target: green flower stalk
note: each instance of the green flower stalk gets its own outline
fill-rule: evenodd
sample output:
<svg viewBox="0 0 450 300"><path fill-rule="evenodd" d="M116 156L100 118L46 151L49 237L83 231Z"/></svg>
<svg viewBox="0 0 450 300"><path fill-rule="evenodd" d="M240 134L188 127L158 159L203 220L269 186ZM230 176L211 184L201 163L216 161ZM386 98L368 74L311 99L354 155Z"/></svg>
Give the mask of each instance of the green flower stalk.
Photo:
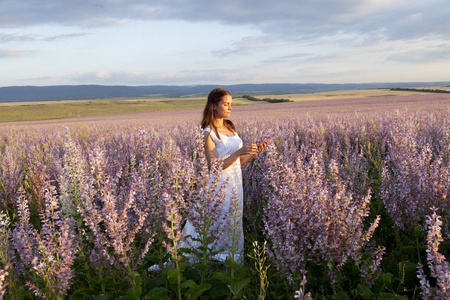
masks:
<svg viewBox="0 0 450 300"><path fill-rule="evenodd" d="M270 266L265 263L267 258L266 253L266 247L267 241L264 241L263 245L260 245L257 241L253 241L253 253L248 256L253 259L255 268L259 275L259 283L260 287L258 296L258 300L264 300L266 296L267 291L269 284L267 276L267 272Z"/></svg>

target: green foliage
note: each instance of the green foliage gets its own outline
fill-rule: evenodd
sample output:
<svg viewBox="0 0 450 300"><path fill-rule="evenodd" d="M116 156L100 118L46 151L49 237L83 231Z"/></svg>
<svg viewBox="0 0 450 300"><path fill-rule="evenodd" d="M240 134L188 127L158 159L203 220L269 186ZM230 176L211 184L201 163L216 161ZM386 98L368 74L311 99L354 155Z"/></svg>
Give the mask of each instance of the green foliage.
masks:
<svg viewBox="0 0 450 300"><path fill-rule="evenodd" d="M149 291L145 298L145 300L171 300L168 293L169 293L169 290L166 288L160 287L156 287Z"/></svg>
<svg viewBox="0 0 450 300"><path fill-rule="evenodd" d="M293 101L288 99L270 98L265 98L261 99L248 95L243 95L242 98L244 98L248 100L255 101L260 101L272 103L289 102L293 102Z"/></svg>
<svg viewBox="0 0 450 300"><path fill-rule="evenodd" d="M90 116L99 116L143 112L158 111L167 111L183 109L200 108L204 106L204 99L198 99L156 100L138 100L116 99L104 100L97 99L93 100L54 101L36 104L18 104L7 106L2 106L0 113L0 122L11 122L40 120L74 118Z"/></svg>
<svg viewBox="0 0 450 300"><path fill-rule="evenodd" d="M392 88L389 90L394 91L415 91L419 92L436 93L450 93L450 91L441 89L427 89L409 88Z"/></svg>
<svg viewBox="0 0 450 300"><path fill-rule="evenodd" d="M69 299L115 299L120 297L128 299L141 299L143 281L140 273L136 272L132 272L124 277L119 274L114 270L109 270L109 272L105 272L101 269L99 269L97 274L92 274L80 272L76 273L76 278L80 287L72 293Z"/></svg>
<svg viewBox="0 0 450 300"><path fill-rule="evenodd" d="M220 271L220 270L213 273L213 278L217 279L228 287L230 295L233 299L240 299L244 292L247 285L251 282L251 278L247 276L247 268L245 265L239 264L235 262L231 262L231 260L226 260L225 264L228 268L225 270ZM231 270L235 271L232 274Z"/></svg>

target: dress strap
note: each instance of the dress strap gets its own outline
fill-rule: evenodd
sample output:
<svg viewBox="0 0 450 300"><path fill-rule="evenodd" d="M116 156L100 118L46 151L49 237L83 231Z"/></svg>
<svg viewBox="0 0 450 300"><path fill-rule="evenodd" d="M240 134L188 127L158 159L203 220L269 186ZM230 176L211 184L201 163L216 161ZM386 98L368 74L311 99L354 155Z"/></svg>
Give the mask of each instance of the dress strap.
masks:
<svg viewBox="0 0 450 300"><path fill-rule="evenodd" d="M214 143L220 142L220 141L215 132L210 126L208 126L204 128L202 133L209 132L212 139Z"/></svg>

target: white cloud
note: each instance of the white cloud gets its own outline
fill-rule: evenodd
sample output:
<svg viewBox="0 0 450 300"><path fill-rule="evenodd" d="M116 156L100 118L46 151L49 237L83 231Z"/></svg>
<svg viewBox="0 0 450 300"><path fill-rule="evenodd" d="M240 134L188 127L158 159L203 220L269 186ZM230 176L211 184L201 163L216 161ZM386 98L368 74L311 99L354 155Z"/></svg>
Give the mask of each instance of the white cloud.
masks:
<svg viewBox="0 0 450 300"><path fill-rule="evenodd" d="M393 74L393 65L403 67L420 82L432 68L437 77L446 77L445 72L450 66L448 50L450 45L450 6L447 0L232 0L222 1L200 0L48 0L42 1L20 0L2 0L0 7L0 38L2 67L12 71L1 79L2 84L33 78L41 84L56 82L141 85L146 84L175 84L261 82L350 81L354 82L371 80ZM426 63L442 63L439 69ZM399 69L397 76L404 76Z"/></svg>
<svg viewBox="0 0 450 300"><path fill-rule="evenodd" d="M86 33L72 33L56 35L45 36L38 34L26 34L12 33L8 34L4 33L0 33L0 43L21 42L45 41L58 41L66 39L76 38L81 37L87 35Z"/></svg>
<svg viewBox="0 0 450 300"><path fill-rule="evenodd" d="M243 76L241 77L236 75L241 71L237 70L216 69L214 70L184 70L177 72L158 72L152 73L130 72L114 72L101 70L99 71L80 73L70 77L71 81L76 84L85 84L89 83L96 84L119 85L144 85L167 84L177 84L181 85L186 84L196 84L200 83L204 84L222 82L220 83L233 82L237 82L234 80L245 80Z"/></svg>
<svg viewBox="0 0 450 300"><path fill-rule="evenodd" d="M450 54L447 47L444 49L436 49L414 50L406 51L397 53L388 57L387 60L389 61L393 61L407 63L428 64L426 63L450 60Z"/></svg>
<svg viewBox="0 0 450 300"><path fill-rule="evenodd" d="M233 55L236 54L241 55L254 54L256 51L270 47L273 47L273 45L278 43L279 37L275 35L263 35L261 36L248 36L241 39L232 43L231 47L220 49L216 49L211 51L212 55L223 56Z"/></svg>
<svg viewBox="0 0 450 300"><path fill-rule="evenodd" d="M0 49L0 58L11 57L20 57L26 55L31 52L12 48L8 48L10 49Z"/></svg>
<svg viewBox="0 0 450 300"><path fill-rule="evenodd" d="M447 0L333 0L300 1L296 0L246 0L213 1L201 0L157 0L153 1L139 0L132 1L124 0L109 1L89 0L65 1L58 0L32 1L4 0L0 10L0 28L15 28L43 24L49 24L65 26L94 27L123 26L131 20L182 20L190 22L218 22L231 25L253 25L267 34L278 34L282 37L296 37L307 38L340 32L358 33L378 32L383 28L387 38L398 39L405 34L416 37L428 34L438 34L448 36L450 31L450 6Z"/></svg>

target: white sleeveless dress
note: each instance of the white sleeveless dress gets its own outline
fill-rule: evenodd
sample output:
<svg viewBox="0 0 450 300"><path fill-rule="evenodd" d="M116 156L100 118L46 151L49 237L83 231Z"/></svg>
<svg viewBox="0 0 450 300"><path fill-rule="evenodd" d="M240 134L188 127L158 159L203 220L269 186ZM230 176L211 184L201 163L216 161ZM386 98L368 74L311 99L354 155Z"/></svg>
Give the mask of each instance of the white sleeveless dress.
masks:
<svg viewBox="0 0 450 300"><path fill-rule="evenodd" d="M235 162L223 171L221 175L221 181L225 181L228 177L228 183L225 198L223 202L221 213L223 217L230 209L233 192L233 188L235 187L240 204L241 215L242 217L243 203L243 198L242 175L240 160L239 157ZM210 135L216 147L217 155L219 160L224 160L243 146L243 142L236 132L234 136L227 136L219 133L220 139L216 135L215 131L208 126L202 132L210 132ZM218 260L224 262L230 254L229 248L232 243L232 239L228 236L222 237L215 250L225 249L213 258ZM242 259L244 244L244 240L242 226L242 218L239 223L239 227L240 237L238 241L238 250L235 255L235 261L241 261ZM191 235L193 238L198 236L194 228L188 220L185 226L185 235ZM193 257L190 257L190 261L193 262ZM196 245L192 241L191 245Z"/></svg>

